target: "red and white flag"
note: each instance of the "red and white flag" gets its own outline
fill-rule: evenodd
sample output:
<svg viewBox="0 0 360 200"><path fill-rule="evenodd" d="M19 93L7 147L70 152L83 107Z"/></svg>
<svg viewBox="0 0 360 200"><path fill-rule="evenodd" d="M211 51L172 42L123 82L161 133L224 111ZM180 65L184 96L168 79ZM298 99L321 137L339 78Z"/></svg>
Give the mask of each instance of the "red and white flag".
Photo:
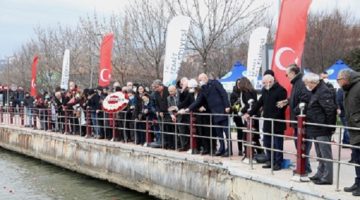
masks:
<svg viewBox="0 0 360 200"><path fill-rule="evenodd" d="M109 35L104 36L100 49L100 61L99 76L99 80L98 82L99 86L104 87L108 86L110 85L112 69L111 60L112 50L114 37L113 33L107 34Z"/></svg>
<svg viewBox="0 0 360 200"><path fill-rule="evenodd" d="M311 0L283 0L281 5L281 9L279 19L278 26L275 43L272 64L272 70L274 71L276 80L284 87L285 87L290 95L291 85L286 76L286 68L291 64L295 63L301 68L301 60L304 47L305 37L306 33L307 21L308 10L311 4Z"/></svg>
<svg viewBox="0 0 360 200"><path fill-rule="evenodd" d="M37 68L38 60L38 56L36 56L38 55L34 56L32 66L32 72L31 87L31 91L30 95L34 97L37 95L36 84L36 80Z"/></svg>

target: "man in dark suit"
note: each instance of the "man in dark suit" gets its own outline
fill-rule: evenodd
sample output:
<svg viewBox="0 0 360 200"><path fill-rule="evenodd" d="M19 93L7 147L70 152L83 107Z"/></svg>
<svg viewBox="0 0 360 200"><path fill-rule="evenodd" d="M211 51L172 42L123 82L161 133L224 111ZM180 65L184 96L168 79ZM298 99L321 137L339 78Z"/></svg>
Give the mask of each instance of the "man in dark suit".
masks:
<svg viewBox="0 0 360 200"><path fill-rule="evenodd" d="M232 148L231 141L228 142L228 150L225 149L224 134L225 132L226 139L229 140L230 138L229 131L228 133L229 119L227 115L223 115L230 112L230 105L227 93L221 84L218 80L210 80L206 74L203 73L199 75L198 79L201 87L201 91L198 98L188 108L184 110L185 112L197 110L200 106L205 105L207 102L210 111L213 115L212 119L213 125L217 126L215 130L217 135L219 138L220 147L215 154L217 156L222 156L226 157L232 155Z"/></svg>

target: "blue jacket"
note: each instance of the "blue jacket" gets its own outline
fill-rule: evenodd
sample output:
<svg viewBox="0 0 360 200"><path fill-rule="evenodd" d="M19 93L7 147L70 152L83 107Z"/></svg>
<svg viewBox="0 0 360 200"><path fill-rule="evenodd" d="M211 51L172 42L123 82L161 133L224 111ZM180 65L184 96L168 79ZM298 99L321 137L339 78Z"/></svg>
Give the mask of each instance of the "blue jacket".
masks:
<svg viewBox="0 0 360 200"><path fill-rule="evenodd" d="M207 84L201 87L201 91L198 98L189 106L189 110L194 111L201 106L207 103L211 113L214 114L225 114L225 108L230 108L230 105L227 93L219 81L215 80L209 80ZM223 115L214 115L213 119L215 123L222 121L227 119L227 116Z"/></svg>
<svg viewBox="0 0 360 200"><path fill-rule="evenodd" d="M146 106L143 102L142 104L141 107L142 105L141 112L139 114L139 119L141 120L145 120L147 119L151 121L152 120L156 120L156 114L155 105L154 107L150 101ZM146 111L148 112L145 112Z"/></svg>

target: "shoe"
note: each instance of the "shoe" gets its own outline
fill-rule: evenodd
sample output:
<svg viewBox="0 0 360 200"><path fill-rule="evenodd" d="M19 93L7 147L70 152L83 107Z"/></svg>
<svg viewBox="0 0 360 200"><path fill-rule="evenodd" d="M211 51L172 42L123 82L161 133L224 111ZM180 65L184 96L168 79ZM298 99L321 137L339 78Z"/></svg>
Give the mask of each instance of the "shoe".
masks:
<svg viewBox="0 0 360 200"><path fill-rule="evenodd" d="M323 179L317 179L319 180L314 180L313 183L317 185L332 185L332 182L327 181Z"/></svg>
<svg viewBox="0 0 360 200"><path fill-rule="evenodd" d="M180 152L187 151L187 149L180 147L182 148L178 148L177 151Z"/></svg>
<svg viewBox="0 0 360 200"><path fill-rule="evenodd" d="M353 159L352 157L351 160L348 161L348 163L351 163L356 164L354 160Z"/></svg>
<svg viewBox="0 0 360 200"><path fill-rule="evenodd" d="M356 183L355 182L352 186L348 187L344 187L344 191L347 192L353 192L359 188L359 185Z"/></svg>
<svg viewBox="0 0 360 200"><path fill-rule="evenodd" d="M271 165L270 164L266 164L262 166L262 168L267 169L271 168Z"/></svg>
<svg viewBox="0 0 360 200"><path fill-rule="evenodd" d="M353 190L352 195L355 196L360 196L360 187L358 187L354 192Z"/></svg>
<svg viewBox="0 0 360 200"><path fill-rule="evenodd" d="M315 175L311 177L308 178L312 181L315 181L320 179L321 178Z"/></svg>
<svg viewBox="0 0 360 200"><path fill-rule="evenodd" d="M215 154L215 156L220 156L224 154L224 152L218 151L216 151Z"/></svg>
<svg viewBox="0 0 360 200"><path fill-rule="evenodd" d="M204 150L200 152L201 155L205 155L209 154L209 152L205 150Z"/></svg>
<svg viewBox="0 0 360 200"><path fill-rule="evenodd" d="M233 155L231 152L230 155L228 151L227 151L221 156L224 157L229 157Z"/></svg>
<svg viewBox="0 0 360 200"><path fill-rule="evenodd" d="M273 168L274 171L278 171L281 170L281 166L277 164L275 164Z"/></svg>
<svg viewBox="0 0 360 200"><path fill-rule="evenodd" d="M243 156L243 154L244 153L240 152L239 151L238 156Z"/></svg>

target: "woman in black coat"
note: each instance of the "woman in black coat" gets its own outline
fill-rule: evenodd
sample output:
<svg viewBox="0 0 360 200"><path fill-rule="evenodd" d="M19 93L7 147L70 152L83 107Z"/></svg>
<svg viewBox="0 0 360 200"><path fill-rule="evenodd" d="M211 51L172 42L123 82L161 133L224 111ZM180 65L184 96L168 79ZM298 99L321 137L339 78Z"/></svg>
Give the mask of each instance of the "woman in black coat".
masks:
<svg viewBox="0 0 360 200"><path fill-rule="evenodd" d="M242 141L239 141L245 139L242 128L247 127L246 122L242 120L241 116L246 113L247 113L250 107L249 102L250 99L254 99L253 106L257 100L257 95L256 91L247 77L243 77L239 79L237 79L236 84L233 89L233 91L230 96L230 100L232 111L235 115L234 117L234 121L237 127L237 131L238 146L239 156L243 155L243 148ZM256 144L260 146L260 142L259 141L260 137L259 134L254 134L253 139ZM257 153L262 153L262 149L257 149ZM256 122L255 127L256 129L257 124Z"/></svg>

